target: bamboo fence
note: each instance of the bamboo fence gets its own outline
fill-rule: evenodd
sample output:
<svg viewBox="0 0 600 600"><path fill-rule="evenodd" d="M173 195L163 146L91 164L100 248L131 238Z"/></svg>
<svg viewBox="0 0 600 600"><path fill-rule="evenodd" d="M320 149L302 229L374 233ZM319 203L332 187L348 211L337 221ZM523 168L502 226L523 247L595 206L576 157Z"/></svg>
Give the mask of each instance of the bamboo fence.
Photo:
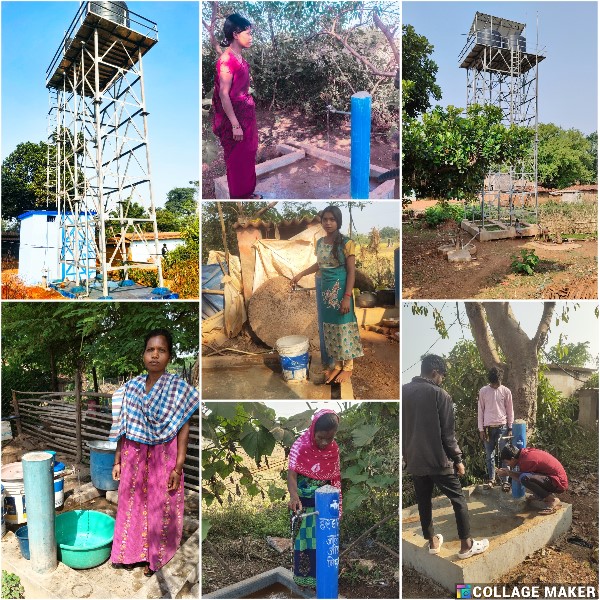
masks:
<svg viewBox="0 0 600 600"><path fill-rule="evenodd" d="M12 403L16 415L15 424L18 434L25 433L43 442L51 449L64 452L75 457L76 462L89 461L89 449L86 442L94 440L106 441L112 424L111 407L111 394L81 391L77 388L71 392L28 392L12 390ZM184 487L199 491L199 477L200 473L199 458L200 449L199 416L197 412L191 419L188 445L184 468Z"/></svg>

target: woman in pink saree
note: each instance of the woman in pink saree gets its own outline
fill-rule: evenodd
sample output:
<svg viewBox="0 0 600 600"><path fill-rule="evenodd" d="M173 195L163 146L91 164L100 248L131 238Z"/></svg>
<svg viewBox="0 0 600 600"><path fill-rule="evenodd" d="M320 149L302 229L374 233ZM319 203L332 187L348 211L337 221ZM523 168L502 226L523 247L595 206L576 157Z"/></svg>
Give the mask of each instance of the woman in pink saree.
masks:
<svg viewBox="0 0 600 600"><path fill-rule="evenodd" d="M224 151L228 185L231 199L257 199L263 196L254 193L256 182L255 163L258 146L258 132L256 120L254 100L249 92L250 82L249 64L242 58L242 50L251 46L252 42L251 23L240 15L235 13L227 17L224 26L225 40L220 44L226 48L217 61L213 102L214 114L213 131L219 139Z"/></svg>
<svg viewBox="0 0 600 600"><path fill-rule="evenodd" d="M144 574L149 577L171 559L180 545L183 527L184 503L183 468L187 450L189 430L189 419L199 407L199 392L178 376L166 373L166 367L171 358L173 342L169 331L157 328L146 335L143 359L148 374L136 377L126 383L114 393L112 401L113 422L109 439L117 442L112 478L119 481L118 503L111 558L114 568L122 566L129 570L139 563L146 564Z"/></svg>

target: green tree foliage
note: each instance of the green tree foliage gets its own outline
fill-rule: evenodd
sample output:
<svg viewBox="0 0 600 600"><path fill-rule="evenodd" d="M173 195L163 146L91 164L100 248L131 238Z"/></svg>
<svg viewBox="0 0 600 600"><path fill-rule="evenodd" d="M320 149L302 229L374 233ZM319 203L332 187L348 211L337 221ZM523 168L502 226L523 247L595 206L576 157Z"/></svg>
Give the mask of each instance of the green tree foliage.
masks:
<svg viewBox="0 0 600 600"><path fill-rule="evenodd" d="M4 219L16 217L26 211L41 208L47 208L51 210L56 210L56 204L52 201L47 207L46 203L48 194L47 186L47 159L48 145L42 141L38 143L28 142L18 144L16 148L2 163L2 214Z"/></svg>
<svg viewBox="0 0 600 600"><path fill-rule="evenodd" d="M406 116L414 118L428 110L431 105L431 99L440 100L442 96L441 88L436 84L437 65L430 57L435 47L430 44L426 37L418 34L412 25L402 25L402 97L403 111Z"/></svg>
<svg viewBox="0 0 600 600"><path fill-rule="evenodd" d="M198 205L196 197L197 189L193 187L181 187L177 188L174 188L167 193L167 200L164 207L167 210L177 217L182 218L189 217L197 213Z"/></svg>
<svg viewBox="0 0 600 600"><path fill-rule="evenodd" d="M253 23L253 47L246 55L253 78L253 92L259 106L267 108L297 108L309 115L323 117L329 104L341 110L348 110L350 96L358 90L367 90L373 94L373 116L375 123L397 123L399 99L392 77L375 74L360 60L344 49L342 38L358 55L367 59L378 71L395 74L396 68L390 46L381 30L373 24L373 10L377 8L379 18L393 28L397 20L396 5L392 2L347 2L340 10L340 4L333 2L219 2L215 34L220 41L222 34L223 16L239 11ZM203 32L202 73L203 99L210 94L214 84L216 51L211 47L206 25ZM203 21L207 25L211 22L212 3L204 3L203 8Z"/></svg>
<svg viewBox="0 0 600 600"><path fill-rule="evenodd" d="M257 465L268 464L268 460L278 443L286 450L286 457L295 440L310 424L314 410L308 410L288 418L275 416L275 412L260 402L241 403L208 402L203 405L202 424L202 436L209 441L202 453L203 498L209 506L216 499L221 505L231 492L226 484L236 482L235 493L240 497L242 488L249 494L273 501L284 499L287 495L286 470L281 471L282 485L272 484L266 489L257 481L243 461L240 449L253 459ZM363 504L380 513L394 512L398 505L398 405L394 403L363 403L342 412L340 427L335 439L340 447L344 512L357 511ZM235 473L240 480L230 479Z"/></svg>
<svg viewBox="0 0 600 600"><path fill-rule="evenodd" d="M394 241L399 240L400 236L400 232L399 228L388 226L381 228L380 233L381 240L386 240L389 238Z"/></svg>
<svg viewBox="0 0 600 600"><path fill-rule="evenodd" d="M403 119L403 183L405 190L413 190L418 198L432 197L443 199L473 198L480 191L485 176L491 166L497 164L514 163L526 156L531 146L533 132L526 128L514 126L506 127L501 123L502 115L500 108L490 105L471 105L464 117L462 109L450 106L446 109L438 106L430 112L422 115L422 119L409 118Z"/></svg>
<svg viewBox="0 0 600 600"><path fill-rule="evenodd" d="M589 351L589 341L574 343L563 343L562 333L559 338L559 342L551 348L545 355L546 361L550 364L561 364L578 367L584 367L593 361L593 357Z"/></svg>
<svg viewBox="0 0 600 600"><path fill-rule="evenodd" d="M398 505L399 467L399 423L398 419L399 407L397 403L364 402L345 411L341 415L340 425L336 438L340 451L344 505L344 512L363 510L381 518L397 510Z"/></svg>
<svg viewBox="0 0 600 600"><path fill-rule="evenodd" d="M25 303L3 303L2 308L2 349L3 353L2 372L3 384L2 388L3 408L9 400L11 388L17 389L13 378L17 377L18 389L35 390L40 388L39 378L51 385L58 373L71 376L80 368L88 370L95 366L100 376L134 375L143 372L142 354L144 336L149 330L160 327L170 329L174 339L175 364L183 364L176 356L197 354L199 347L199 319L197 305L191 303L171 302L157 303L58 303L29 302Z"/></svg>
<svg viewBox="0 0 600 600"><path fill-rule="evenodd" d="M592 183L597 181L597 131L586 138L581 132L575 129L566 130L554 124L539 124L538 170L538 178L541 185L551 188L564 188L579 183Z"/></svg>

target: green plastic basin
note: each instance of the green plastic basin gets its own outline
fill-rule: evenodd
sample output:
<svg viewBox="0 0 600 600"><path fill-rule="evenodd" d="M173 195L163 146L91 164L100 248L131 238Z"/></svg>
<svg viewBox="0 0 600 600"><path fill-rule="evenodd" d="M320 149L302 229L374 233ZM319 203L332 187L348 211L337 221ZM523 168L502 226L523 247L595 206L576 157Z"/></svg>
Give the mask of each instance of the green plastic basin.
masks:
<svg viewBox="0 0 600 600"><path fill-rule="evenodd" d="M55 523L56 540L58 545L58 557L61 562L74 569L83 569L90 568L100 565L109 558L114 534L115 519L108 515L98 511L82 510L76 510L63 513L56 516Z"/></svg>

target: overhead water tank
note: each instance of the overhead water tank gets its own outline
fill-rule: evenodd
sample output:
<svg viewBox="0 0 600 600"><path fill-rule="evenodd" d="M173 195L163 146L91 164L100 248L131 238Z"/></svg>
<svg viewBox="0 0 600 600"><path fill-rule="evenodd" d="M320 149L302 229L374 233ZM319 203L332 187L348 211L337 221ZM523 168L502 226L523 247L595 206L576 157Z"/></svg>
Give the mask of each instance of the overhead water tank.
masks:
<svg viewBox="0 0 600 600"><path fill-rule="evenodd" d="M510 33L507 37L507 48L512 49L518 50L522 52L526 52L526 38L517 32L513 32L515 33Z"/></svg>
<svg viewBox="0 0 600 600"><path fill-rule="evenodd" d="M501 34L497 30L485 29L476 33L476 43L484 45L496 47L500 48L503 47L502 38Z"/></svg>
<svg viewBox="0 0 600 600"><path fill-rule="evenodd" d="M98 1L89 1L89 11L103 18L127 27L130 27L129 13L127 5L124 1L116 0L114 1L104 0Z"/></svg>

